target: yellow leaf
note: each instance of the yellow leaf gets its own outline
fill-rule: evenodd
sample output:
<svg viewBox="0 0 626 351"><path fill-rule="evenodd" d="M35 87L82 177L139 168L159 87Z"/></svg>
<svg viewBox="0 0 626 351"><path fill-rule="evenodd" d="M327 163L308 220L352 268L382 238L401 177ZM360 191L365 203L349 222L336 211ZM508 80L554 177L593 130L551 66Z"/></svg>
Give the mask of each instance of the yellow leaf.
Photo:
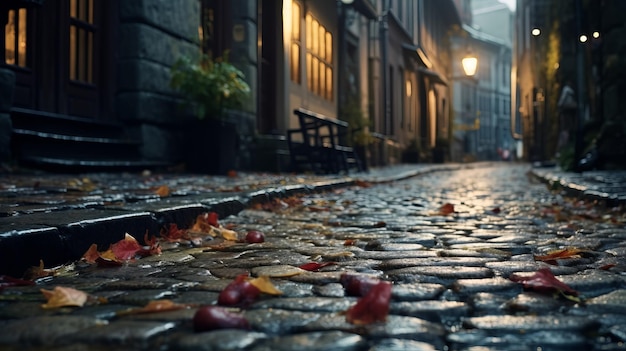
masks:
<svg viewBox="0 0 626 351"><path fill-rule="evenodd" d="M250 283L256 287L263 293L269 294L272 295L282 295L283 293L275 287L268 276L260 276L260 277L249 280Z"/></svg>
<svg viewBox="0 0 626 351"><path fill-rule="evenodd" d="M117 257L116 256L111 249L107 249L109 250L100 253L100 257L104 258L105 259L113 261L117 261Z"/></svg>
<svg viewBox="0 0 626 351"><path fill-rule="evenodd" d="M86 302L88 297L87 293L73 288L57 286L52 290L41 289L42 293L47 300L47 303L41 306L46 309L69 306L75 306L82 307Z"/></svg>
<svg viewBox="0 0 626 351"><path fill-rule="evenodd" d="M237 234L235 231L227 229L221 228L220 229L221 235L224 239L232 241L236 241L239 239Z"/></svg>

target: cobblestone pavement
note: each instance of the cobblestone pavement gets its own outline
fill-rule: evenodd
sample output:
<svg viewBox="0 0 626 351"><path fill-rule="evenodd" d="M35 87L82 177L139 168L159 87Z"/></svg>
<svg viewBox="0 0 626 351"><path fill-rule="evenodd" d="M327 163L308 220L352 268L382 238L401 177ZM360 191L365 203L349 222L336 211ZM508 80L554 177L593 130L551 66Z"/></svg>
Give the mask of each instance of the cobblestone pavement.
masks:
<svg viewBox="0 0 626 351"><path fill-rule="evenodd" d="M0 292L0 349L15 350L189 350L370 350L623 350L626 339L625 222L623 212L564 198L542 183L528 176L528 165L500 163L470 168L459 167L400 180L371 185L361 181L320 193L250 205L236 215L220 219L220 223L242 234L254 229L266 233L265 243L224 245L208 240L205 247L164 246L163 255L146 257L114 268L99 268L77 263L72 270L39 280L36 286L7 287ZM242 272L254 277L270 275L272 283L283 293L279 296L264 295L246 308L233 310L247 319L250 330L227 329L195 333L191 321L199 306L216 304L220 292ZM363 326L348 323L344 313L360 299L346 294L340 279L343 273L364 275L393 283L387 321ZM560 280L579 293L578 298L526 289L510 277L527 277L546 267ZM39 289L51 289L57 286L74 287L96 297L84 307L41 308L45 300ZM119 313L163 298L194 307L173 311L139 314ZM573 255L544 262L535 257L561 248L577 248ZM296 268L309 262L334 263L312 272Z"/></svg>

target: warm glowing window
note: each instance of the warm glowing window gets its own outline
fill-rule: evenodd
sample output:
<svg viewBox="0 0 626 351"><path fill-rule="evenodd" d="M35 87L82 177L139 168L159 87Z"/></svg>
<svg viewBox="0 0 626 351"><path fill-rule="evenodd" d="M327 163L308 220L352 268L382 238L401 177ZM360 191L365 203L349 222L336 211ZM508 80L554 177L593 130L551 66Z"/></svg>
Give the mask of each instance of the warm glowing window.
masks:
<svg viewBox="0 0 626 351"><path fill-rule="evenodd" d="M333 43L332 34L314 18L309 14L306 15L306 48L307 86L310 91L321 97L329 100L333 100L333 73L332 64L333 58L332 45Z"/></svg>
<svg viewBox="0 0 626 351"><path fill-rule="evenodd" d="M301 34L300 27L301 11L300 6L297 2L293 2L292 9L292 25L290 66L290 76L292 81L300 84L301 82L300 54L301 50Z"/></svg>
<svg viewBox="0 0 626 351"><path fill-rule="evenodd" d="M8 64L26 67L27 41L27 9L13 9L8 11L8 20L5 26L5 62Z"/></svg>
<svg viewBox="0 0 626 351"><path fill-rule="evenodd" d="M70 61L69 74L71 80L89 83L94 83L93 71L94 51L94 37L96 29L94 25L94 0L70 0L70 42L69 55Z"/></svg>

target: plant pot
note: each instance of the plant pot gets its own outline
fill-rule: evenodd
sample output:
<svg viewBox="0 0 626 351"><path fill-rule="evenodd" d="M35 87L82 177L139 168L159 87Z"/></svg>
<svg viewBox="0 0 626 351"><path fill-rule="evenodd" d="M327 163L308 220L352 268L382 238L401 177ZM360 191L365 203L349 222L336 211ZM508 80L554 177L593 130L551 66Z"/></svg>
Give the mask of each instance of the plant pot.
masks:
<svg viewBox="0 0 626 351"><path fill-rule="evenodd" d="M232 122L208 118L191 123L185 134L186 144L185 160L187 172L220 175L226 175L229 171L238 169L238 159L239 137L236 124Z"/></svg>

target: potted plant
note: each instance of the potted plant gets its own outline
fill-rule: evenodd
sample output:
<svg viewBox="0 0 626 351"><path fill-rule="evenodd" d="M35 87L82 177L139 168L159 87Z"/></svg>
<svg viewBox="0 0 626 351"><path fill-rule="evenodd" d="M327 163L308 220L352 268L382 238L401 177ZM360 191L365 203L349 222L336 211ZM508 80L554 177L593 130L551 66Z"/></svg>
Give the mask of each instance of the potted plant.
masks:
<svg viewBox="0 0 626 351"><path fill-rule="evenodd" d="M178 59L171 69L171 87L181 93L186 104L191 107L197 120L190 124L185 136L188 142L185 160L188 171L217 174L223 174L237 167L237 157L239 144L236 124L227 118L226 110L240 107L250 93L250 88L244 79L244 74L229 61L227 51L223 56L215 58L201 53L196 59L185 56ZM207 157L198 157L198 155L207 155Z"/></svg>
<svg viewBox="0 0 626 351"><path fill-rule="evenodd" d="M353 146L366 171L368 168L367 146L371 143L373 138L369 130L369 121L365 118L357 100L351 97L340 109L340 113L341 119L347 122L350 126L348 142L349 145Z"/></svg>

